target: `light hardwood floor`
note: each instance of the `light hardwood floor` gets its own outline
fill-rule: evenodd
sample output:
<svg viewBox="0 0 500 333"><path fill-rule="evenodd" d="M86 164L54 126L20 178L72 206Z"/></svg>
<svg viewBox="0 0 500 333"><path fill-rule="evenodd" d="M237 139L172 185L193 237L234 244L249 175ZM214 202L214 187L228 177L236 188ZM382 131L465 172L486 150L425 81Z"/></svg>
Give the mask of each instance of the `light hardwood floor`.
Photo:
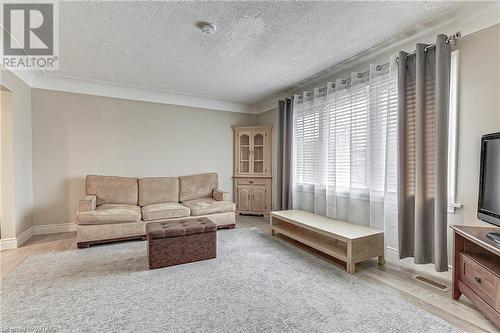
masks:
<svg viewBox="0 0 500 333"><path fill-rule="evenodd" d="M389 257L385 265L379 266L376 259L357 265L355 276L371 284L391 288L409 302L436 316L448 321L454 325L468 332L498 332L494 325L473 306L463 295L459 302L452 300L451 290L443 291L412 278L418 274L432 278L451 287L451 273L435 273L428 267L415 266L408 261L398 261ZM75 233L58 233L60 234L38 235L29 240L20 248L0 252L0 278L4 278L13 271L28 258L39 254L72 250L77 250ZM271 235L271 229L267 219L248 216L237 216L237 228L257 228ZM280 235L276 235L282 239L334 265L343 266L335 259L297 242Z"/></svg>

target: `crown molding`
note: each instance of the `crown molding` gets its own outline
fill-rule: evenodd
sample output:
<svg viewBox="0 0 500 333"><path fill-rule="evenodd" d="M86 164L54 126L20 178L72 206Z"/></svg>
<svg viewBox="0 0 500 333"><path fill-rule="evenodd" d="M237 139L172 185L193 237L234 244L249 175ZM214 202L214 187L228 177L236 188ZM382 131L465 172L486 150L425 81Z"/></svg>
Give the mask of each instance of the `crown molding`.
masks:
<svg viewBox="0 0 500 333"><path fill-rule="evenodd" d="M16 70L8 69L0 65L0 69L4 71L8 71L10 72L17 77L23 82L30 87L32 87L32 84L34 76L40 71L36 70Z"/></svg>
<svg viewBox="0 0 500 333"><path fill-rule="evenodd" d="M175 105L222 111L245 113L252 113L253 110L249 104L245 103L222 100L204 96L169 91L157 90L148 88L125 85L109 82L88 80L53 74L46 74L39 70L9 70L16 76L31 88L51 90L107 97Z"/></svg>
<svg viewBox="0 0 500 333"><path fill-rule="evenodd" d="M228 101L202 96L183 93L179 93L132 86L115 83L80 79L66 76L62 76L50 74L48 75L39 73L33 77L30 87L35 88L60 91L101 96L132 100L175 105L241 113L250 113L251 109L249 104L244 103Z"/></svg>
<svg viewBox="0 0 500 333"><path fill-rule="evenodd" d="M282 91L275 93L264 99L252 105L252 113L259 114L277 108L277 101L282 98L291 96L295 94L299 94L316 86L325 84L336 75L351 69L354 71L356 67L363 63L381 56L395 54L400 50L413 51L417 42L432 42L438 33L451 34L460 31L463 37L500 23L500 2L493 1L484 3L466 2L429 20L416 25L396 34L387 40L369 49L365 50L326 69L290 86Z"/></svg>

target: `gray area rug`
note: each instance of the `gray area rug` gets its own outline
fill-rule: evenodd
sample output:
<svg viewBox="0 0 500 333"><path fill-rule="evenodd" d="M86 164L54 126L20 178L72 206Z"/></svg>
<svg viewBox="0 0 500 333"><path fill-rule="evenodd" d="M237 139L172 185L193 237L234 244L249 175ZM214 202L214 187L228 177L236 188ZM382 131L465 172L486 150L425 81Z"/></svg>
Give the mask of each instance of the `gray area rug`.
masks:
<svg viewBox="0 0 500 333"><path fill-rule="evenodd" d="M3 331L35 332L461 332L449 324L406 302L395 293L374 286L277 238L249 229L218 231L218 259L150 271L147 267L146 242L127 242L36 256L29 259L3 280L1 288L1 323Z"/></svg>

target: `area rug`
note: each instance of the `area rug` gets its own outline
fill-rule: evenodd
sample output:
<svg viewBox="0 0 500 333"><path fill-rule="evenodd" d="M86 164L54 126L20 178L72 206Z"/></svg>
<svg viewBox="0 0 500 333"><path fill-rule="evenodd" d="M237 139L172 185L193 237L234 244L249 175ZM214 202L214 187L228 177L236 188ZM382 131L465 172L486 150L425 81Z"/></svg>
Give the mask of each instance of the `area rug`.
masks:
<svg viewBox="0 0 500 333"><path fill-rule="evenodd" d="M235 229L218 232L218 251L216 259L150 271L147 267L146 242L126 242L31 257L3 280L1 287L1 323L3 331L35 332L462 332L446 322L410 304L394 293L374 286L324 261L277 238L249 229Z"/></svg>

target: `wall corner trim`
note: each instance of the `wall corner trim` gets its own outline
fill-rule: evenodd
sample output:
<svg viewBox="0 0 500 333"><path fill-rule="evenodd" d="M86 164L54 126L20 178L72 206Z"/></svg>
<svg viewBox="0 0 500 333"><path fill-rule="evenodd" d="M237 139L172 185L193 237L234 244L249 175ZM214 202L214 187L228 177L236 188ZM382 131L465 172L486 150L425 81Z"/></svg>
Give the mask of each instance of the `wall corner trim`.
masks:
<svg viewBox="0 0 500 333"><path fill-rule="evenodd" d="M24 232L19 236L14 238L0 239L0 250L5 250L18 248L28 240L36 233L34 233L34 229L35 228L31 227L29 229Z"/></svg>

